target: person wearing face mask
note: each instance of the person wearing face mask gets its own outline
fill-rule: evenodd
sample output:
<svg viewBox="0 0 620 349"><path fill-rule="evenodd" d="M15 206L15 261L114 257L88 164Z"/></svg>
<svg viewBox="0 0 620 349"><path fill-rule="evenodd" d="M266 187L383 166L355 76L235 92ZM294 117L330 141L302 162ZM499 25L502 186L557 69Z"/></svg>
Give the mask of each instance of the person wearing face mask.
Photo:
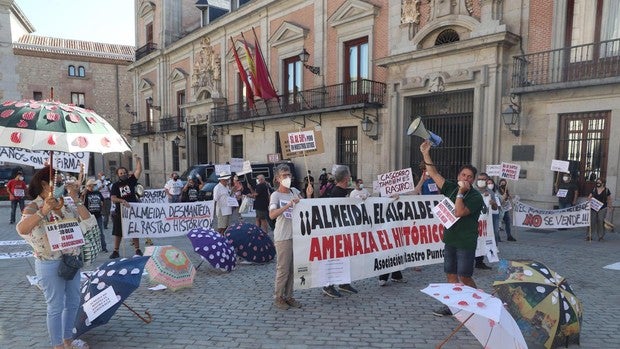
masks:
<svg viewBox="0 0 620 349"><path fill-rule="evenodd" d="M506 233L507 239L509 241L515 242L517 240L511 235L511 230L512 220L510 212L512 209L511 196L509 191L507 187L507 183L506 179L500 179L499 183L499 187L498 194L500 195L501 209L500 218L504 223L504 229Z"/></svg>
<svg viewBox="0 0 620 349"><path fill-rule="evenodd" d="M108 226L111 206L110 185L110 181L106 177L103 172L99 171L97 176L98 176L97 182L96 186L99 191L103 197L103 204L101 213L103 221L103 228L107 230Z"/></svg>
<svg viewBox="0 0 620 349"><path fill-rule="evenodd" d="M16 218L16 209L19 204L20 214L24 209L25 203L24 199L27 188L27 186L24 180L23 174L21 171L17 171L13 179L9 180L6 186L11 204L10 224L15 224Z"/></svg>
<svg viewBox="0 0 620 349"><path fill-rule="evenodd" d="M426 166L424 162L419 163L419 168L421 171L421 177L416 186L414 190L414 194L419 195L419 194L426 195L439 195L439 189L434 181L429 175L426 169Z"/></svg>
<svg viewBox="0 0 620 349"><path fill-rule="evenodd" d="M129 206L129 202L139 202L139 198L136 194L136 187L138 184L138 178L142 171L142 165L140 157L134 155L136 164L135 169L132 175L128 175L128 170L124 167L117 168L116 173L119 179L111 186L111 201L116 205L113 217L113 230L112 234L115 238L114 246L114 250L110 256L110 259L120 258L119 252L122 236L121 205L125 206ZM139 255L142 256L143 254L139 247L139 238L133 238L133 245L135 249L135 255Z"/></svg>
<svg viewBox="0 0 620 349"><path fill-rule="evenodd" d="M263 231L268 232L269 225L267 220L269 217L269 203L271 191L269 186L265 179L264 175L261 174L257 176L257 184L254 189L254 200L253 207L256 213L256 225L260 227Z"/></svg>
<svg viewBox="0 0 620 349"><path fill-rule="evenodd" d="M233 210L228 201L231 196L231 192L229 186L229 181L231 177L231 174L226 172L220 172L218 179L218 183L213 190L213 199L215 206L215 210L217 221L217 230L222 236L229 225Z"/></svg>
<svg viewBox="0 0 620 349"><path fill-rule="evenodd" d="M327 184L328 180L328 175L326 169L327 168L322 168L321 173L319 177L319 182L320 188Z"/></svg>
<svg viewBox="0 0 620 349"><path fill-rule="evenodd" d="M102 251L108 253L103 227L103 219L101 213L102 212L104 199L97 187L97 181L93 179L89 179L85 186L86 190L82 194L82 199L86 207L91 214L96 218L98 226L99 226Z"/></svg>
<svg viewBox="0 0 620 349"><path fill-rule="evenodd" d="M494 180L491 178L486 179L486 187L487 191L491 193L492 200L494 200L495 205L491 205L491 209L490 212L492 216L492 220L494 235L496 242L501 242L501 239L499 235L499 227L500 215L501 203Z"/></svg>
<svg viewBox="0 0 620 349"><path fill-rule="evenodd" d="M578 196L579 194L577 185L571 181L571 178L569 174L565 173L562 178L562 182L558 185L558 189L556 195L558 198L559 208L562 209L570 207L576 205Z"/></svg>
<svg viewBox="0 0 620 349"><path fill-rule="evenodd" d="M495 197L495 193L487 188L487 181L489 178L488 174L482 171L478 176L476 182L476 188L480 193L483 197L484 201L487 202L488 200L488 206L484 206L482 213L484 214L498 210L498 206L497 201ZM475 259L475 268L479 269L488 270L493 269L484 263L484 256L476 256Z"/></svg>
<svg viewBox="0 0 620 349"><path fill-rule="evenodd" d="M175 172L173 172L164 187L164 191L168 199L168 203L176 203L181 202L181 196L184 186L183 182L179 180L179 175Z"/></svg>
<svg viewBox="0 0 620 349"><path fill-rule="evenodd" d="M370 194L367 189L364 188L364 185L363 180L358 178L355 182L355 189L350 192L349 197L354 198L358 198L364 200L370 196Z"/></svg>
<svg viewBox="0 0 620 349"><path fill-rule="evenodd" d="M597 199L602 205L599 210L595 210L595 208L591 206L590 226L590 233L586 236L586 240L591 240L591 233L596 232L599 241L603 241L606 232L604 225L604 221L607 216L607 210L613 210L613 201L610 190L605 186L605 182L601 177L595 181L595 187L589 195L587 200Z"/></svg>

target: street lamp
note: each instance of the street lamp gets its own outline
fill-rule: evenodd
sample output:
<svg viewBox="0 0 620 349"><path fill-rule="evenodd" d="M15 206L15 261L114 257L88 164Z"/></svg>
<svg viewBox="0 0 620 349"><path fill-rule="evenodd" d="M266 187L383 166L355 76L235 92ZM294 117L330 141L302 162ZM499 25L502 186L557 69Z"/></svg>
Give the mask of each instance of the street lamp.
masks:
<svg viewBox="0 0 620 349"><path fill-rule="evenodd" d="M148 107L156 110L161 111L161 106L157 106L153 105L153 98L149 96L146 100L147 105Z"/></svg>
<svg viewBox="0 0 620 349"><path fill-rule="evenodd" d="M320 67L317 67L306 64L308 61L310 55L304 47L299 55L300 61L303 63L304 67L314 74L316 75L320 75Z"/></svg>
<svg viewBox="0 0 620 349"><path fill-rule="evenodd" d="M129 104L125 104L124 108L126 112L133 116L136 116L137 114L137 112L131 110L130 106Z"/></svg>
<svg viewBox="0 0 620 349"><path fill-rule="evenodd" d="M361 121L361 127L364 134L370 138L374 140L378 140L378 129L376 129L373 133L373 128L374 124L367 115L364 115L364 117Z"/></svg>
<svg viewBox="0 0 620 349"><path fill-rule="evenodd" d="M218 133L216 128L213 128L213 129L210 135L210 139L212 143L216 145L221 146L223 145L223 143L219 141Z"/></svg>
<svg viewBox="0 0 620 349"><path fill-rule="evenodd" d="M516 136L520 136L520 117L521 107L519 102L517 98L511 95L511 103L501 114L502 120L505 126Z"/></svg>

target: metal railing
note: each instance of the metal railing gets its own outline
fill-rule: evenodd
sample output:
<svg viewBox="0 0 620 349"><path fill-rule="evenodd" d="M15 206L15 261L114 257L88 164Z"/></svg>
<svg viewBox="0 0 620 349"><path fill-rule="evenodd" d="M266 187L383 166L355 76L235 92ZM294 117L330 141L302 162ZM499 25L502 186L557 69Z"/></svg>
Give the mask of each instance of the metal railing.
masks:
<svg viewBox="0 0 620 349"><path fill-rule="evenodd" d="M135 51L135 60L137 61L154 51L157 50L157 44L153 43L147 43L147 44L139 48Z"/></svg>
<svg viewBox="0 0 620 349"><path fill-rule="evenodd" d="M171 116L169 117L161 118L159 124L160 132L173 132L182 130L181 123L182 117L178 116Z"/></svg>
<svg viewBox="0 0 620 349"><path fill-rule="evenodd" d="M529 54L513 57L514 69L512 79L512 88L525 88L533 86L567 83L567 87L578 82L607 78L620 77L620 39L616 39L589 44L575 46Z"/></svg>
<svg viewBox="0 0 620 349"><path fill-rule="evenodd" d="M155 131L153 125L148 121L140 121L142 122L132 123L130 126L130 135L133 136L140 136L154 133Z"/></svg>
<svg viewBox="0 0 620 349"><path fill-rule="evenodd" d="M247 103L235 104L212 108L212 114L213 122L220 123L242 120L249 120L261 117L282 117L289 114L300 115L322 112L336 108L349 109L354 106L364 106L383 107L385 100L386 84L366 79L362 80L301 91L295 93L279 95L279 99L263 100L255 100L255 108L251 109Z"/></svg>

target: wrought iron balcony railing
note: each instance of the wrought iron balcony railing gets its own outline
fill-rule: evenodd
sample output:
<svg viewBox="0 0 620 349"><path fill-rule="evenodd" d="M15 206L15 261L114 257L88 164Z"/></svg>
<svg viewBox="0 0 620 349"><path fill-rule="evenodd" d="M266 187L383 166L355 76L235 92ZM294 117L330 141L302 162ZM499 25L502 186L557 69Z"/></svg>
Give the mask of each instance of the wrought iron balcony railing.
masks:
<svg viewBox="0 0 620 349"><path fill-rule="evenodd" d="M172 117L168 117L162 118L160 120L160 125L159 123L160 132L174 132L182 130L182 117L180 116L170 116Z"/></svg>
<svg viewBox="0 0 620 349"><path fill-rule="evenodd" d="M589 44L575 46L518 56L513 57L514 69L512 79L512 86L513 92L523 92L550 89L557 89L606 84L612 82L620 82L620 39L616 39Z"/></svg>
<svg viewBox="0 0 620 349"><path fill-rule="evenodd" d="M250 108L247 103L235 104L212 108L212 119L214 123L233 123L243 121L250 121L257 118L276 118L299 115L319 113L328 111L352 109L362 106L367 107L383 107L387 85L380 82L369 80L360 80L352 82L327 86L293 93L280 95L279 100L273 99L266 101L256 101L254 110Z"/></svg>
<svg viewBox="0 0 620 349"><path fill-rule="evenodd" d="M135 51L135 57L136 61L137 61L154 51L157 50L157 44L153 43L147 43L147 44L139 48Z"/></svg>
<svg viewBox="0 0 620 349"><path fill-rule="evenodd" d="M151 134L155 132L152 122L146 121L140 121L142 122L132 123L130 126L130 135L134 137L137 136L141 136Z"/></svg>

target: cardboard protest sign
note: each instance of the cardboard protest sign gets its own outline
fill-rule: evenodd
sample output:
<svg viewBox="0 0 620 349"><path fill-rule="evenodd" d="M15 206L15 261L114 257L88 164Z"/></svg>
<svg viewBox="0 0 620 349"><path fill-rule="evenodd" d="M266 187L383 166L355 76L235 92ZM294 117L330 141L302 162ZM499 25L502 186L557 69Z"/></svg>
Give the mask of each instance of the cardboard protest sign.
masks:
<svg viewBox="0 0 620 349"><path fill-rule="evenodd" d="M519 201L513 201L513 226L525 227L537 229L555 229L562 228L585 227L590 226L590 202L587 201L565 209L551 210L540 209L530 206Z"/></svg>
<svg viewBox="0 0 620 349"><path fill-rule="evenodd" d="M226 173L231 174L231 165L229 164L217 164L215 165L214 166L215 172L218 176L222 173Z"/></svg>
<svg viewBox="0 0 620 349"><path fill-rule="evenodd" d="M569 173L569 167L570 163L569 161L557 160L552 160L551 166L551 170L565 173Z"/></svg>
<svg viewBox="0 0 620 349"><path fill-rule="evenodd" d="M235 173L238 174L243 168L244 159L242 158L231 158L229 162L230 166L230 171Z"/></svg>
<svg viewBox="0 0 620 349"><path fill-rule="evenodd" d="M521 165L502 162L501 165L501 169L500 178L502 178L514 180L519 180L520 166Z"/></svg>
<svg viewBox="0 0 620 349"><path fill-rule="evenodd" d="M148 190L144 190L144 194L141 198L140 201L143 203L164 203L168 202L166 194L164 190L162 189L146 189Z"/></svg>
<svg viewBox="0 0 620 349"><path fill-rule="evenodd" d="M45 224L45 229L49 242L52 251L54 251L81 246L85 243L82 231L78 222L77 219L65 219L52 222Z"/></svg>
<svg viewBox="0 0 620 349"><path fill-rule="evenodd" d="M394 200L389 198L371 197L362 202L353 198L331 198L302 200L294 206L292 214L294 270L295 275L294 289L320 287L331 284L345 283L396 271L410 267L442 263L444 246L442 240L444 227L432 211L433 207L443 199L443 195L410 195ZM497 255L493 233L488 233L488 215L481 215L478 226L478 242L476 255L486 255L490 249L494 248L493 253Z"/></svg>
<svg viewBox="0 0 620 349"><path fill-rule="evenodd" d="M123 238L160 238L184 235L191 229L203 227L210 227L213 219L213 201L199 201L188 203L129 203L129 207L121 206L121 217Z"/></svg>
<svg viewBox="0 0 620 349"><path fill-rule="evenodd" d="M236 172L237 175L242 175L247 174L252 172L251 162L248 160L247 160L243 162L241 170Z"/></svg>
<svg viewBox="0 0 620 349"><path fill-rule="evenodd" d="M322 132L313 128L302 129L302 130L287 132L280 132L280 140L282 152L282 158L287 159L308 155L322 154L324 151Z"/></svg>
<svg viewBox="0 0 620 349"><path fill-rule="evenodd" d="M267 161L270 163L276 163L281 161L280 153L270 153L272 154L267 154Z"/></svg>
<svg viewBox="0 0 620 349"><path fill-rule="evenodd" d="M381 196L385 196L386 197L399 194L412 192L415 187L411 168L407 168L401 170L389 172L387 173L378 175L377 179L378 178Z"/></svg>
<svg viewBox="0 0 620 349"><path fill-rule="evenodd" d="M501 171L502 165L500 164L496 165L486 165L486 172L488 175L489 176L499 176L501 175Z"/></svg>

